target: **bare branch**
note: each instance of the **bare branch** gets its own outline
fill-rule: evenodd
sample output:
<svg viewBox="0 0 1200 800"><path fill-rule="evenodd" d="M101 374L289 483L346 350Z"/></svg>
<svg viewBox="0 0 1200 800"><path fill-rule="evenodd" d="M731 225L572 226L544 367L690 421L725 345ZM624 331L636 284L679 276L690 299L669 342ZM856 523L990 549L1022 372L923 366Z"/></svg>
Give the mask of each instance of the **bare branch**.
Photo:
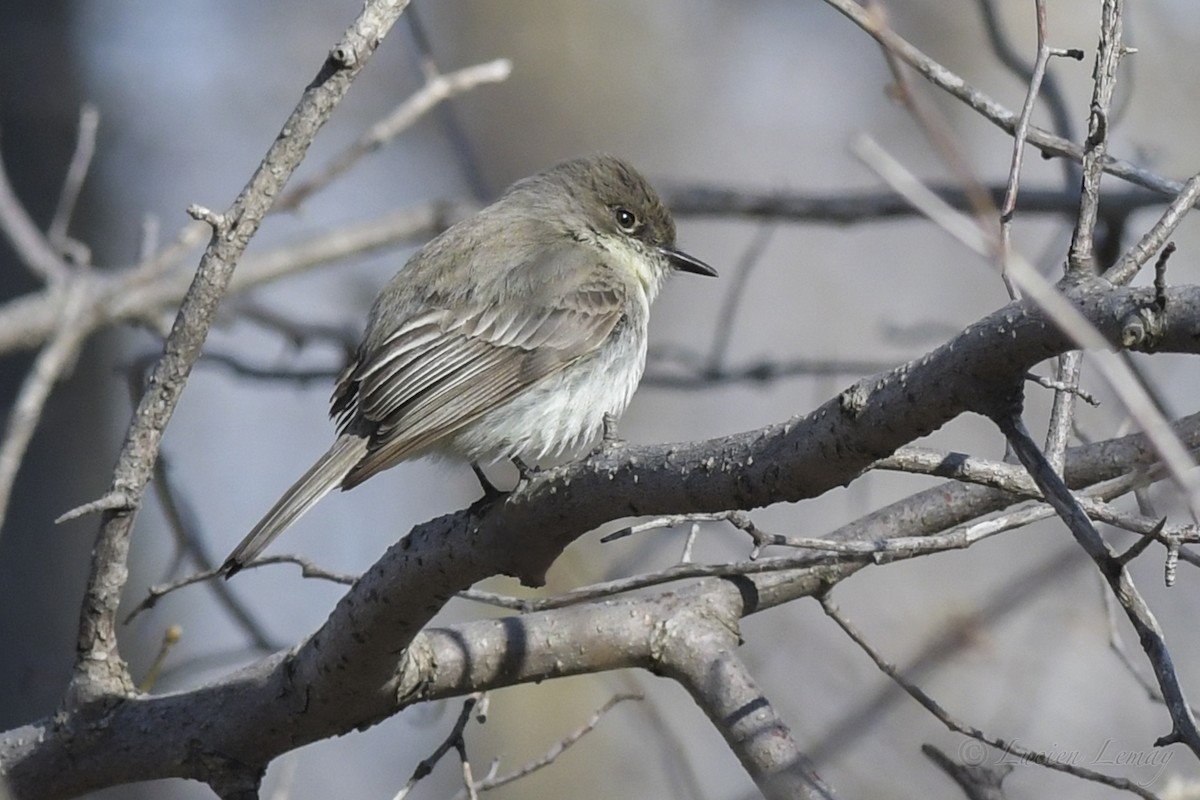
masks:
<svg viewBox="0 0 1200 800"><path fill-rule="evenodd" d="M824 193L777 190L772 191L707 185L667 185L662 194L677 217L740 217L802 224L859 225L891 219L909 218L920 214L902 194L884 189L846 190ZM1079 193L1077 188L1061 189L1026 187L1021 190L1021 213L1027 215L1073 216L1078 207ZM1102 194L1103 208L1116 215L1127 216L1138 209L1162 204L1163 192L1134 187L1107 191ZM965 189L955 184L931 181L927 187L954 209L969 211L972 206ZM1001 207L1008 184L989 184L984 187L992 206ZM1165 185L1167 178L1158 178Z"/></svg>
<svg viewBox="0 0 1200 800"><path fill-rule="evenodd" d="M889 31L878 39L886 62L895 82L891 87L891 93L905 108L917 123L933 150L949 169L965 192L969 205L969 211L978 221L981 226L987 225L996 210L975 171L944 117L913 90L902 63L884 41L890 33L885 7L879 0L872 0L865 6L872 28L880 32Z"/></svg>
<svg viewBox="0 0 1200 800"><path fill-rule="evenodd" d="M876 373L894 366L895 361L810 358L787 360L763 360L713 367L711 356L691 349L661 346L652 349L648 356L648 368L641 385L680 390L686 390L741 383L762 384L800 376L858 376Z"/></svg>
<svg viewBox="0 0 1200 800"><path fill-rule="evenodd" d="M469 204L432 203L319 235L305 241L247 257L236 272L229 293L238 293L301 271L439 232L472 209ZM676 215L741 216L797 222L852 224L920 214L903 195L888 191L864 191L822 195L737 190L713 187L680 187L666 193ZM97 324L108 325L130 320L139 321L177 305L186 290L191 274L169 269L202 239L207 228L201 224L186 225L175 242L128 273L90 275L102 314ZM54 292L41 292L0 305L0 354L38 346L52 336L62 312L62 296ZM810 364L753 364L727 369L731 380L753 381L761 375L824 374L849 374L878 371L888 364L860 368L817 359ZM1076 207L1079 193L1025 188L1021 193L1022 213L1066 214ZM1119 215L1162 203L1158 194L1139 189L1103 195L1105 209ZM930 189L954 208L968 207L961 189L935 186ZM996 204L1003 200L1004 186L992 186L988 190Z"/></svg>
<svg viewBox="0 0 1200 800"><path fill-rule="evenodd" d="M337 45L272 144L260 167L227 212L212 218L214 233L181 306L175 324L136 410L114 472L111 490L127 492L136 508L151 474L160 441L200 351L237 263L261 221L304 156L313 139L407 3L371 0ZM120 656L116 634L116 613L126 576L130 537L136 512L106 513L93 553L92 568L87 584L77 647L79 655L70 692L74 700L83 702L108 694L128 694L133 686Z"/></svg>
<svg viewBox="0 0 1200 800"><path fill-rule="evenodd" d="M1080 393L1078 389L1083 357L1082 351L1076 350L1059 357L1056 380L1057 384L1048 425L1045 450L1049 461L1058 472L1062 470L1066 451L1074 425L1076 400Z"/></svg>
<svg viewBox="0 0 1200 800"><path fill-rule="evenodd" d="M793 740L790 732L736 653L738 637L735 629L723 626L709 616L707 610L689 608L662 630L653 646L660 648L659 669L682 684L705 713L713 726L717 728L765 797L770 799L833 798L832 791L817 773L814 766Z"/></svg>
<svg viewBox="0 0 1200 800"><path fill-rule="evenodd" d="M1016 767L1012 764L1003 764L993 767L982 765L959 764L932 745L924 744L920 750L958 784L970 800L1004 800L1004 794L1001 787L1004 778Z"/></svg>
<svg viewBox="0 0 1200 800"><path fill-rule="evenodd" d="M463 736L466 726L471 718L472 712L481 696L480 692L469 696L464 700L458 717L450 732L438 747L427 757L419 762L406 784L396 794L392 800L403 800L417 784L431 773L438 762L452 749L456 749L463 753Z"/></svg>
<svg viewBox="0 0 1200 800"><path fill-rule="evenodd" d="M1175 671L1163 634L1153 614L1136 588L1125 566L1115 557L1071 495L1064 483L1049 465L1028 434L1020 417L1014 412L1006 416L1000 415L994 420L1011 443L1016 454L1081 546L1096 564L1138 634L1142 646L1153 667L1172 721L1172 731L1155 742L1157 746L1181 742L1200 756L1200 733Z"/></svg>
<svg viewBox="0 0 1200 800"><path fill-rule="evenodd" d="M714 374L724 369L734 326L739 317L738 313L755 267L759 264L775 230L775 226L761 225L740 258L734 271L732 284L726 293L714 327L713 338L708 355L706 374Z"/></svg>
<svg viewBox="0 0 1200 800"><path fill-rule="evenodd" d="M489 791L521 779L552 764L566 751L595 729L603 718L617 705L626 701L640 701L644 699L642 694L632 693L616 694L598 708L588 721L570 734L554 744L544 755L505 774L489 777L479 781L472 786L473 790L479 792ZM466 794L461 791L454 800L461 800Z"/></svg>
<svg viewBox="0 0 1200 800"><path fill-rule="evenodd" d="M1077 386L1073 386L1059 380L1037 375L1032 373L1028 373L1025 378L1045 388L1055 391L1069 392L1077 396L1085 402L1094 407L1098 407L1100 404L1099 400L1093 395L1081 389Z"/></svg>
<svg viewBox="0 0 1200 800"><path fill-rule="evenodd" d="M1050 758L1039 752L1024 748L1015 741L989 736L977 728L959 721L950 714L922 689L904 678L895 666L883 658L848 619L842 613L829 596L825 595L820 600L825 613L836 623L858 647L871 658L879 669L950 730L987 744L1006 754L1016 755L1023 760L1085 779L1134 793L1148 800L1158 800L1153 794L1135 783L1126 779L1109 776L1075 765L1063 760Z"/></svg>
<svg viewBox="0 0 1200 800"><path fill-rule="evenodd" d="M932 59L887 28L877 26L872 16L853 0L824 0L921 74L924 78L958 99L1009 134L1014 133L1018 116L969 84L959 76ZM1105 172L1134 184L1166 194L1175 195L1182 190L1180 182L1165 178L1121 159L1107 155L1103 165ZM1083 152L1080 146L1031 124L1027 140L1046 155L1066 157L1076 161L1082 161Z"/></svg>
<svg viewBox="0 0 1200 800"><path fill-rule="evenodd" d="M1021 257L1010 252L1007 259L1010 275L1025 294L1081 347L1096 351L1093 356L1101 374L1133 417L1155 444L1194 513L1200 517L1200 478L1191 468L1196 465L1189 453L1171 433L1167 422L1129 366L1110 350L1109 340L1093 326L1073 303ZM986 232L976 227L971 220L949 208L925 189L920 182L871 140L863 136L855 150L898 190L905 193L947 232L986 258L995 249ZM1144 310L1129 315L1137 325L1144 326L1148 320L1152 325L1138 329L1140 338L1151 338L1157 328L1157 319L1147 320ZM1086 294L1087 282L1077 278L1063 288ZM1138 341L1125 329L1120 340L1127 346L1134 346Z"/></svg>
<svg viewBox="0 0 1200 800"><path fill-rule="evenodd" d="M20 261L37 277L49 284L63 281L71 271L35 224L16 195L0 160L0 230L14 248Z"/></svg>
<svg viewBox="0 0 1200 800"><path fill-rule="evenodd" d="M162 597L189 586L219 578L222 574L219 568L209 567L193 574L168 582L149 587L146 597L127 614L124 621L126 625L140 614L154 607ZM298 555L284 554L277 554L261 557L247 564L244 569L249 570L280 563L294 564L301 567L301 577L325 580L343 585L353 585L358 576L326 570L308 559ZM255 638L266 641L256 634ZM258 630L256 625L252 633Z"/></svg>
<svg viewBox="0 0 1200 800"><path fill-rule="evenodd" d="M988 39L1001 62L1022 81L1032 85L1035 78L1035 64L1026 63L1002 28L997 10L996 0L980 0L979 4L982 12ZM1039 94L1048 108L1053 122L1053 132L1069 140L1075 140L1073 120L1060 84L1052 74L1045 74L1041 91L1032 94ZM1063 182L1068 189L1079 185L1078 169L1073 161L1062 159ZM1050 56L1057 55L1082 60L1085 54L1080 50L1061 51L1054 48L1048 48ZM1038 17L1039 52L1042 46L1045 28ZM1045 4L1041 0L1036 0L1035 13Z"/></svg>
<svg viewBox="0 0 1200 800"><path fill-rule="evenodd" d="M1011 247L1011 227L1015 212L1020 181L1020 174L1023 163L1025 142L1032 115L1050 56L1046 30L1046 12L1044 0L1039 0L1035 3L1037 26L1037 55L1029 76L1029 85L1013 137L1013 148L1004 200L1000 208L1000 263L1001 273L1011 299L1017 298L1016 290L1006 273L1007 254ZM985 16L994 21L994 13L988 0L984 0ZM999 29L993 24L988 27Z"/></svg>
<svg viewBox="0 0 1200 800"><path fill-rule="evenodd" d="M1186 182L1160 218L1126 254L1105 273L1105 278L1117 285L1127 284L1153 255L1163 246L1182 220L1200 198L1200 172Z"/></svg>
<svg viewBox="0 0 1200 800"><path fill-rule="evenodd" d="M129 496L119 491L109 493L97 499L73 508L62 514L54 520L55 524L61 524L90 514L116 510L127 510L132 508L132 502Z"/></svg>
<svg viewBox="0 0 1200 800"><path fill-rule="evenodd" d="M511 74L512 64L508 59L498 59L450 73L431 75L424 87L372 126L350 147L325 166L316 176L295 186L280 198L277 211L292 210L354 166L362 157L383 147L440 103L483 84L504 82Z"/></svg>
<svg viewBox="0 0 1200 800"><path fill-rule="evenodd" d="M6 518L13 485L30 441L39 422L46 402L55 384L73 365L90 329L87 304L87 284L82 281L69 280L61 289L66 296L64 314L57 332L39 354L22 384L7 421L3 442L0 446L0 524Z"/></svg>
<svg viewBox="0 0 1200 800"><path fill-rule="evenodd" d="M1094 88L1091 102L1087 135L1084 142L1082 188L1079 212L1067 259L1067 274L1093 273L1097 271L1094 254L1093 235L1099 209L1099 187L1107 154L1109 115L1119 61L1123 53L1121 0L1104 0L1102 5L1100 39L1093 74Z"/></svg>
<svg viewBox="0 0 1200 800"><path fill-rule="evenodd" d="M242 292L285 276L436 233L462 214L463 208L441 204L427 204L416 208L398 211L246 258L237 271L228 289L232 293ZM111 276L99 273L79 274L73 280L88 280L97 312L96 325L145 319L177 306L189 287L191 271L168 269L199 242L207 226L193 223L182 230L178 239L153 258L131 269ZM48 290L0 305L0 354L34 346L54 335L64 311L63 293Z"/></svg>
<svg viewBox="0 0 1200 800"><path fill-rule="evenodd" d="M54 216L47 230L46 238L51 246L62 253L67 242L67 233L82 186L88 173L95 150L96 137L99 121L99 110L89 103L83 105L80 114L76 147L70 163Z"/></svg>

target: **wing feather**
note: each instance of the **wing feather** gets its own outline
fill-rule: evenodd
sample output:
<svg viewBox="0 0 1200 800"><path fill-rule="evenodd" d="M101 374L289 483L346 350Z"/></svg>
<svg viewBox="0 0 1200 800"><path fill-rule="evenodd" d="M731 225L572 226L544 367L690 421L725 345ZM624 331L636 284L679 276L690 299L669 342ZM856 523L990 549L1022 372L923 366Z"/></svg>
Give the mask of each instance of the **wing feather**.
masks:
<svg viewBox="0 0 1200 800"><path fill-rule="evenodd" d="M594 269L574 269L564 259L596 256L584 248L555 253L556 261L528 269L530 274L541 279L531 290L534 299L522 309L506 301L452 311L441 309L423 313L382 337L346 371L335 394L335 412L342 415L345 429L368 438L367 452L342 483L347 489L402 460L427 449L533 385L600 348L625 312L628 287L614 272L597 263Z"/></svg>
<svg viewBox="0 0 1200 800"><path fill-rule="evenodd" d="M441 310L422 314L403 325L385 339L380 347L376 348L371 358L358 369L357 376L359 380L365 379L378 370L382 369L408 353L439 340L451 315L447 312Z"/></svg>
<svg viewBox="0 0 1200 800"><path fill-rule="evenodd" d="M362 416L369 420L381 423L394 416L407 405L440 383L470 360L479 356L469 347L455 340L460 337L443 334L435 344L384 373L378 373L360 386L360 405Z"/></svg>

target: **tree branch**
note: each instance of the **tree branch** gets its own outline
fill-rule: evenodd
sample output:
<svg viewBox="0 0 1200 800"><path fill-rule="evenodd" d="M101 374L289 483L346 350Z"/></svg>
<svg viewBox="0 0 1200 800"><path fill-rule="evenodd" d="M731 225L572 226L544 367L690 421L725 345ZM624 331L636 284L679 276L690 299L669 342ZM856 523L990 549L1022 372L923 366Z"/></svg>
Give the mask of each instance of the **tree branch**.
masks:
<svg viewBox="0 0 1200 800"><path fill-rule="evenodd" d="M625 445L543 473L508 498L433 520L398 541L345 595L323 626L295 651L274 655L207 687L167 697L117 699L86 732L50 721L0 737L0 757L19 793L52 774L54 785L36 784L43 797L61 797L118 781L180 775L206 780L215 772L233 770L256 776L273 757L299 745L377 722L414 700L579 671L593 672L630 664L623 648L567 648L559 634L575 614L587 614L590 641L603 641L609 630L594 626L596 606L574 607L545 612L554 648L522 628L532 617L477 623L513 634L509 649L468 659L476 678L446 678L454 660L442 650L430 661L431 634L419 632L454 593L500 570L534 584L567 544L605 521L627 516L745 509L813 497L853 479L878 459L966 411L992 408L999 389L1018 385L1032 364L1075 346L1030 303L1018 302L988 316L930 354L883 375L857 383L809 415L747 433L707 441L652 447ZM752 596L738 599L754 609L816 591L861 568L861 559L842 564L824 562L809 571L751 578ZM1153 289L1083 289L1071 297L1104 335L1117 338L1127 314L1155 298ZM1194 332L1200 325L1200 287L1169 288L1165 329L1153 348L1164 351L1195 352ZM475 647L491 640L469 624L448 635L447 647ZM119 732L130 759L111 759L112 737ZM600 605L623 609L621 619L630 620L626 598ZM674 591L677 602L698 602L688 591ZM200 733L190 721L199 718L213 721ZM408 650L404 668L396 672L396 654ZM705 593L731 582L705 582Z"/></svg>
<svg viewBox="0 0 1200 800"><path fill-rule="evenodd" d="M212 237L179 310L174 326L139 402L115 468L110 492L121 492L131 499L132 509L105 512L94 550L90 575L86 585L77 645L78 657L67 701L84 704L109 695L129 695L133 688L119 651L116 633L117 609L126 578L130 536L143 490L151 475L161 438L203 344L238 260L277 196L303 158L315 136L406 5L404 1L371 0L336 45L243 191L224 214L207 217L213 227Z"/></svg>
<svg viewBox="0 0 1200 800"><path fill-rule="evenodd" d="M1115 557L1059 477L1050 466L1027 432L1014 406L1008 413L999 412L994 419L1012 445L1016 454L1086 553L1092 558L1138 635L1142 646L1152 665L1172 721L1172 731L1155 742L1157 747L1181 742L1200 757L1200 733L1175 671L1162 631L1149 607L1136 588L1123 560Z"/></svg>
<svg viewBox="0 0 1200 800"><path fill-rule="evenodd" d="M890 50L927 80L961 101L1008 134L1013 135L1019 120L1018 115L976 89L956 74L934 60L886 27L878 26L872 16L854 0L824 0ZM1158 175L1122 159L1106 155L1102 162L1104 171L1116 177L1142 187L1173 196L1179 194L1182 189L1182 183ZM1078 162L1083 159L1083 151L1079 145L1036 126L1030 125L1027 140L1047 156L1066 157Z"/></svg>

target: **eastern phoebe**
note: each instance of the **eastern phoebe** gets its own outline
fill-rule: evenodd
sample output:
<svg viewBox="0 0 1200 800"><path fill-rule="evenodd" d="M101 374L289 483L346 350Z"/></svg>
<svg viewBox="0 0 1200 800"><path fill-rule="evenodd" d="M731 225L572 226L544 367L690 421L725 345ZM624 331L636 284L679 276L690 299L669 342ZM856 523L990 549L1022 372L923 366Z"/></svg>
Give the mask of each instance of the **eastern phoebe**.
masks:
<svg viewBox="0 0 1200 800"><path fill-rule="evenodd" d="M514 184L499 200L428 242L392 279L375 300L355 359L342 371L333 394L331 416L337 418L340 435L333 445L283 496L226 559L220 571L231 577L333 488L349 489L401 461L432 453L464 457L472 463L506 457L533 461L580 447L600 434L606 415L619 416L631 399L646 365L648 309L668 274L677 270L715 277L714 268L676 249L673 218L653 188L627 162L601 154L566 161Z"/></svg>

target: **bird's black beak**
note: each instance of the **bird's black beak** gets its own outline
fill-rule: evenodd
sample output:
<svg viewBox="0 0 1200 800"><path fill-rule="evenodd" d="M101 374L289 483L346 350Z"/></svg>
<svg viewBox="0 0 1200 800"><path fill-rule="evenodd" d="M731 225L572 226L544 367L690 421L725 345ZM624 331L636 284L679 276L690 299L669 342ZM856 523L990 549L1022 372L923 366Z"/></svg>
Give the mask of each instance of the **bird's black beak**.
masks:
<svg viewBox="0 0 1200 800"><path fill-rule="evenodd" d="M661 252L677 270L716 278L718 274L714 268L702 261L686 253L671 247L659 247Z"/></svg>

